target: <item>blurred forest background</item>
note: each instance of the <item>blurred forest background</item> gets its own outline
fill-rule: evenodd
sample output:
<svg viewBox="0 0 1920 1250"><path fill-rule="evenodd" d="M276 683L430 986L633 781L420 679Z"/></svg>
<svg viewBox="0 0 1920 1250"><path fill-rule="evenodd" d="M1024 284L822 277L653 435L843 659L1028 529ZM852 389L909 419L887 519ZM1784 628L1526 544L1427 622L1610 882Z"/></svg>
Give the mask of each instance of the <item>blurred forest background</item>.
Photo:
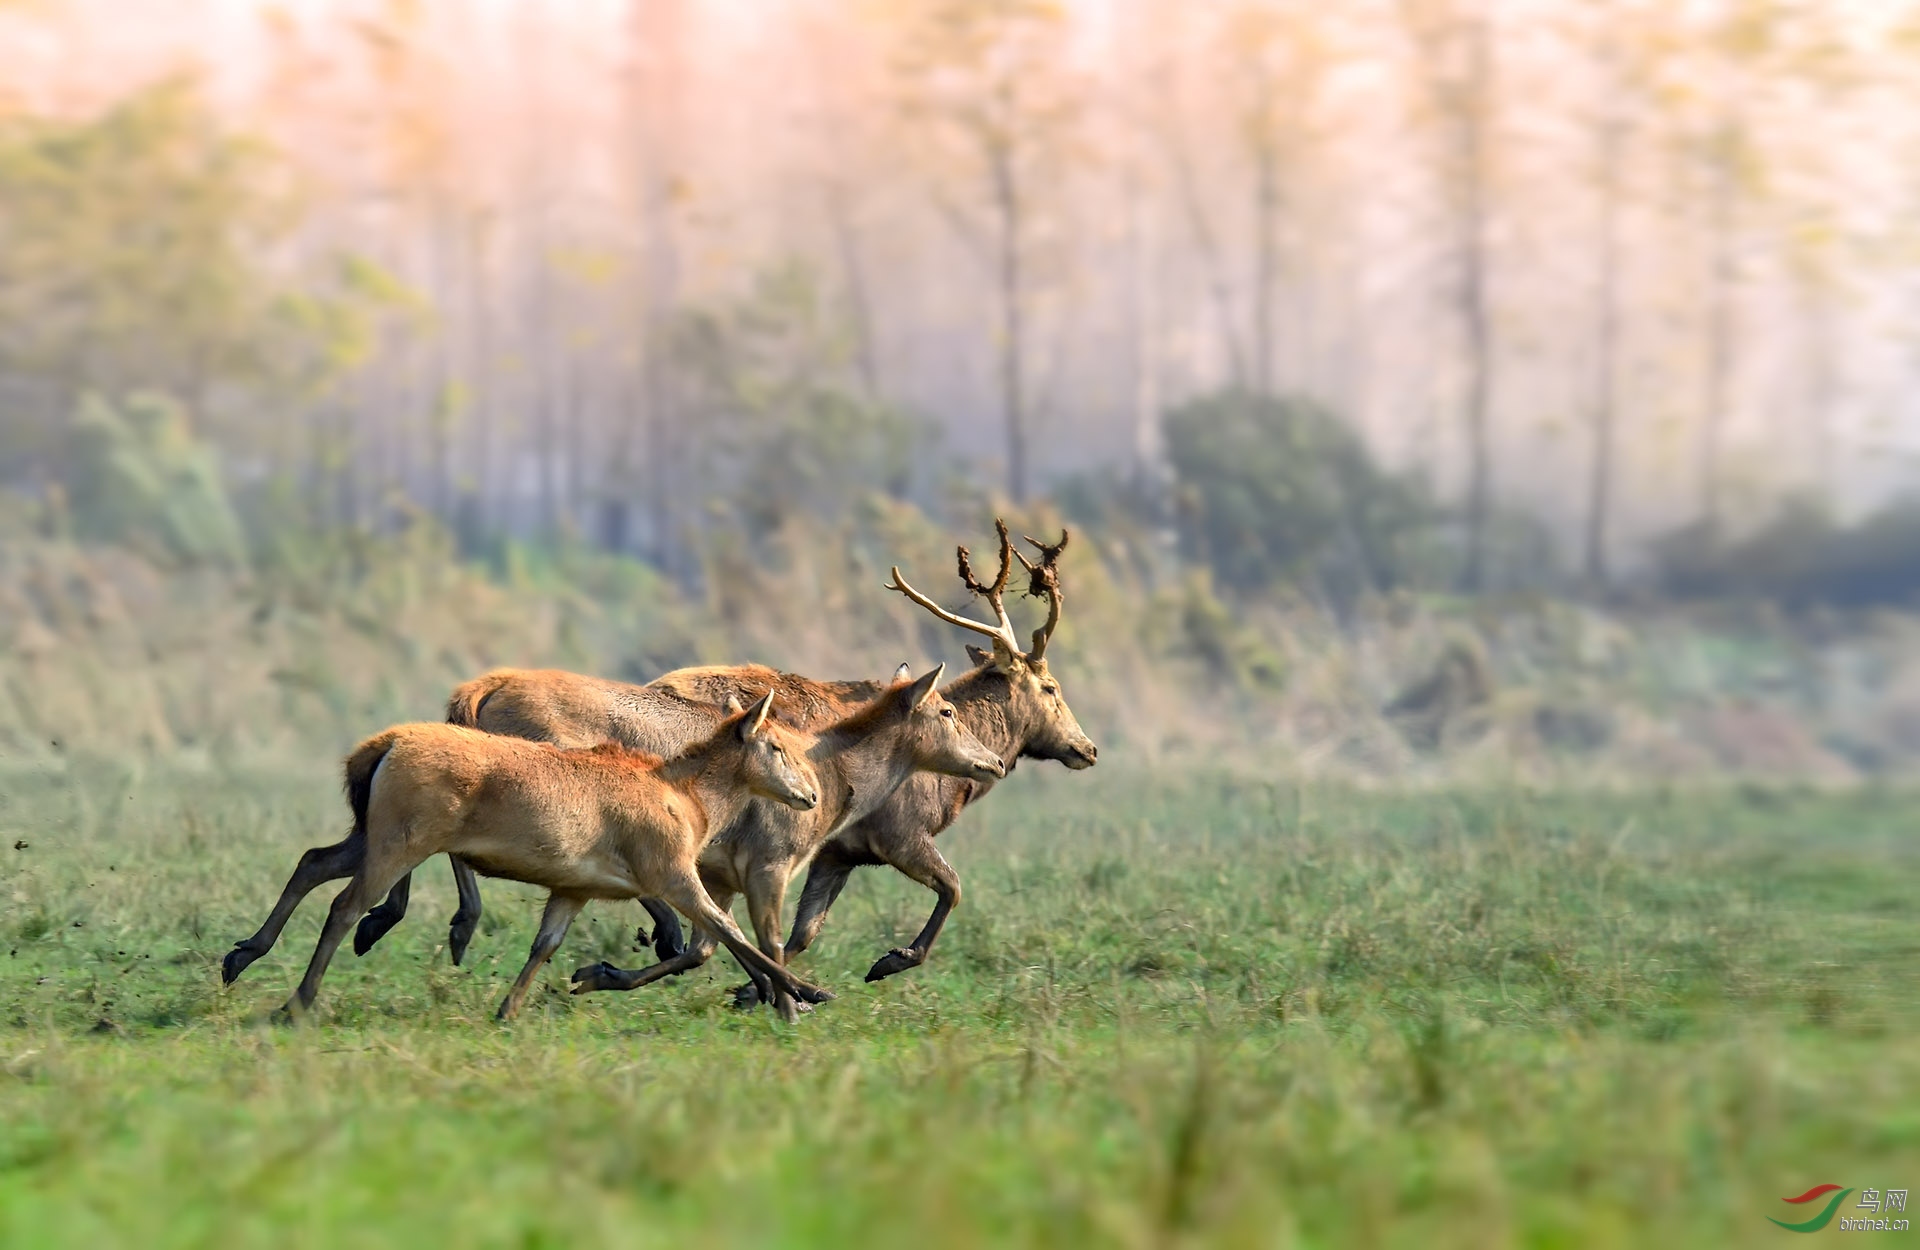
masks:
<svg viewBox="0 0 1920 1250"><path fill-rule="evenodd" d="M641 679L686 662L761 659L824 676L880 675L902 658L959 660L958 637L879 589L889 563L956 607L952 543L987 544L992 515L1076 530L1057 668L1096 737L1145 759L1239 750L1265 765L1364 776L1878 776L1920 762L1920 340L1920 5L1804 0L1369 0L283 0L0 0L0 754L39 767L79 750L227 760L331 751L385 720L433 716L448 686L490 663L552 663Z"/></svg>

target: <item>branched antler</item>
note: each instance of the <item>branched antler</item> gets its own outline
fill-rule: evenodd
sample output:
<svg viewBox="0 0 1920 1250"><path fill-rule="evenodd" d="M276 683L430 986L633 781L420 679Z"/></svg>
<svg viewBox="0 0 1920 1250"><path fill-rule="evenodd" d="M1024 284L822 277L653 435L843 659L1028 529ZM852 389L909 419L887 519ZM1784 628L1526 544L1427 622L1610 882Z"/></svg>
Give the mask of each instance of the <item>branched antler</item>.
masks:
<svg viewBox="0 0 1920 1250"><path fill-rule="evenodd" d="M970 593L984 598L995 613L999 628L1010 642L1014 636L1011 622L1003 606L1003 598L1010 576L1012 564L1016 554L1004 519L996 518L995 525L1000 547L998 573L990 585L981 583L973 571L969 549L964 545L957 546L957 566L960 579ZM1018 645L1012 645L1012 650L1017 653Z"/></svg>
<svg viewBox="0 0 1920 1250"><path fill-rule="evenodd" d="M994 611L998 623L992 626L948 612L902 579L896 565L892 570L892 580L886 588L898 591L943 621L988 636L1012 655L1020 654L1011 622L1003 606L1003 596L1010 574L1014 554L1010 537L1003 521L995 521L1001 547L1000 570L992 585L982 584L973 573L968 549L963 545L958 548L958 567L961 580L969 591L985 598Z"/></svg>
<svg viewBox="0 0 1920 1250"><path fill-rule="evenodd" d="M1028 660L1040 660L1061 616L1062 598L1056 565L1071 536L1065 529L1057 544L1046 544L1027 536L1026 540L1038 550L1040 563L1034 564L1014 548L1005 520L997 519L995 523L1000 545L1000 561L997 575L991 584L981 582L973 570L970 550L964 545L957 547L958 577L969 592L985 599L994 612L997 624L991 626L949 612L903 580L896 565L887 588L901 593L943 621L988 636L1013 657L1021 654L1013 628L1003 602L1014 560L1018 560L1030 579L1025 594L1049 599L1049 614L1045 624L1032 632L1032 649L1025 654Z"/></svg>
<svg viewBox="0 0 1920 1250"><path fill-rule="evenodd" d="M957 547L957 560L959 576L966 588L974 594L986 596L990 602L995 602L1003 595L1010 575L1012 561L1018 554L1014 550L1005 521L997 518L995 523L1000 545L1000 569L992 586L982 585L972 571L969 548L964 545Z"/></svg>
<svg viewBox="0 0 1920 1250"><path fill-rule="evenodd" d="M1036 547L1041 559L1037 565L1018 552L1014 553L1029 576L1029 584L1025 593L1031 597L1045 596L1049 602L1049 614L1045 624L1033 632L1031 649L1027 657L1032 662L1043 658L1046 646L1059 622L1063 605L1063 596L1059 582L1057 565L1060 555L1070 541L1070 531L1063 528L1062 537L1057 544L1047 544L1029 536L1024 536L1026 541Z"/></svg>

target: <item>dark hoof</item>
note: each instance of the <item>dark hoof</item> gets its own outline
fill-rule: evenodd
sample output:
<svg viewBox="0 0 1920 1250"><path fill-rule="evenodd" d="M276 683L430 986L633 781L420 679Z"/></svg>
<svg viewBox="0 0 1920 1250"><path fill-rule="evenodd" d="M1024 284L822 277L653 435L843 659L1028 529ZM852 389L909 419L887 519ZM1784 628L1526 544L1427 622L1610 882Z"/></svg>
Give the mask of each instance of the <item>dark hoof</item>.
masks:
<svg viewBox="0 0 1920 1250"><path fill-rule="evenodd" d="M398 918L387 915L377 908L364 915L355 930L353 948L356 956L362 956L398 923Z"/></svg>
<svg viewBox="0 0 1920 1250"><path fill-rule="evenodd" d="M758 1007L764 1001L760 988L755 984L750 982L735 988L733 995L733 1006L737 1009L745 1010Z"/></svg>
<svg viewBox="0 0 1920 1250"><path fill-rule="evenodd" d="M802 1003L822 1003L834 1000L836 996L828 989L795 980L791 997Z"/></svg>
<svg viewBox="0 0 1920 1250"><path fill-rule="evenodd" d="M869 983L875 982L917 966L922 962L922 957L910 949L896 948L876 962L865 976L864 980Z"/></svg>
<svg viewBox="0 0 1920 1250"><path fill-rule="evenodd" d="M224 985L231 985L249 965L257 959L258 955L243 946L237 946L226 954L222 963L222 979Z"/></svg>
<svg viewBox="0 0 1920 1250"><path fill-rule="evenodd" d="M570 977L572 985L571 993L577 995L618 987L617 979L620 970L602 960L596 964L583 966L575 970Z"/></svg>
<svg viewBox="0 0 1920 1250"><path fill-rule="evenodd" d="M448 943L451 963L455 966L460 966L467 948L476 930L477 922L465 921L457 919L450 925Z"/></svg>

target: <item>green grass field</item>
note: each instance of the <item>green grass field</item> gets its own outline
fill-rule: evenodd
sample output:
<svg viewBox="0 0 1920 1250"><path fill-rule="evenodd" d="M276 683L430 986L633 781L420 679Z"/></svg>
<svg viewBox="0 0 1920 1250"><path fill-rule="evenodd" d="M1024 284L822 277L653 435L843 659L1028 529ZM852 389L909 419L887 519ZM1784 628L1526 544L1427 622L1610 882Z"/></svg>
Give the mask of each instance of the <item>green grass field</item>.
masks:
<svg viewBox="0 0 1920 1250"><path fill-rule="evenodd" d="M572 999L561 992L572 967L603 957L630 964L634 904L590 908L513 1026L489 1018L531 939L539 894L494 881L467 969L444 962L451 887L441 862L422 869L409 921L366 958L338 957L311 1020L294 1028L269 1021L305 964L331 887L308 900L275 952L223 990L218 959L262 918L301 848L337 837L347 818L329 773L243 777L77 765L0 782L0 1244L73 1246L726 1244L1488 1246L1768 1244L1793 1241L1764 1218L1807 1214L1779 1200L1821 1182L1900 1189L1920 1181L1920 856L1907 795L1889 790L1390 794L1028 767L944 839L969 893L929 966L873 987L859 979L871 960L918 929L931 896L881 869L859 873L801 970L841 993L794 1027L729 1009L730 960L653 990Z"/></svg>

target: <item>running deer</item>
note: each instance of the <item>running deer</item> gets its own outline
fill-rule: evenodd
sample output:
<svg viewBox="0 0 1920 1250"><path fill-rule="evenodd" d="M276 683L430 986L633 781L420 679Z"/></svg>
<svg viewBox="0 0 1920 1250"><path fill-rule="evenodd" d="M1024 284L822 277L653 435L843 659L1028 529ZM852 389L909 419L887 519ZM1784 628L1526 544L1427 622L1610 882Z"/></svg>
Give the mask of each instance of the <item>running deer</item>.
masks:
<svg viewBox="0 0 1920 1250"><path fill-rule="evenodd" d="M720 723L710 736L668 761L611 743L572 751L445 724L401 725L366 739L347 759L345 773L354 830L330 853L355 861L352 881L334 900L304 977L285 1009L296 1016L311 1007L331 958L355 921L402 876L434 853L455 853L479 872L545 886L550 892L530 956L497 1012L502 1021L515 1015L540 967L551 957L581 909L592 899L663 898L727 947L783 1000L825 1001L825 992L801 982L751 944L701 886L696 862L708 835L735 822L756 795L799 811L820 806L819 779L806 758L811 740L769 720L772 694ZM266 927L240 949L270 944L284 918L278 906Z"/></svg>
<svg viewBox="0 0 1920 1250"><path fill-rule="evenodd" d="M716 717L729 698L747 701L777 690L781 717L803 729L818 728L877 696L884 686L871 682L821 682L758 665L682 669L642 686L554 671L499 670L460 686L449 705L449 719L488 730L569 745L612 739L664 754ZM947 612L893 572L892 588L947 622L989 637L993 649L967 648L976 666L942 690L961 722L1011 770L1019 757L1058 761L1075 770L1093 767L1099 753L1076 720L1047 664L1046 649L1061 619L1063 599L1057 565L1070 535L1051 545L1027 539L1038 551L1038 565L1014 550L1005 524L998 521L999 570L993 582L983 585L974 574L967 548L957 549L962 586L986 600L996 620L992 626ZM923 963L962 895L959 877L933 843L970 803L990 792L992 783L922 775L913 777L878 808L831 838L812 862L785 953L795 955L815 942L829 910L855 867L887 863L936 893L936 906L913 943L882 955L866 976L872 982ZM1027 594L1048 600L1048 616L1023 652L1002 602L1016 558L1028 576ZM681 954L671 911L654 902L647 907L657 922L654 950L663 961ZM464 887L454 933L456 957L479 914L477 888ZM404 913L404 885L396 889L398 912L381 916L382 933Z"/></svg>
<svg viewBox="0 0 1920 1250"><path fill-rule="evenodd" d="M698 860L703 884L724 910L736 894L746 896L749 916L762 951L774 962L785 964L779 923L785 892L794 874L839 830L870 815L916 772L953 777L969 783L987 783L1005 775L1001 761L960 723L955 710L935 688L945 666L939 666L915 682L901 677L884 695L819 732L807 759L821 779L822 802L807 812L759 809L748 818L713 834ZM702 965L714 952L716 935L702 926L691 948L639 972L626 972L601 962L574 972L575 994L605 989L629 990ZM771 1001L790 1019L797 1011L777 983ZM759 997L766 997L762 979L751 970Z"/></svg>

